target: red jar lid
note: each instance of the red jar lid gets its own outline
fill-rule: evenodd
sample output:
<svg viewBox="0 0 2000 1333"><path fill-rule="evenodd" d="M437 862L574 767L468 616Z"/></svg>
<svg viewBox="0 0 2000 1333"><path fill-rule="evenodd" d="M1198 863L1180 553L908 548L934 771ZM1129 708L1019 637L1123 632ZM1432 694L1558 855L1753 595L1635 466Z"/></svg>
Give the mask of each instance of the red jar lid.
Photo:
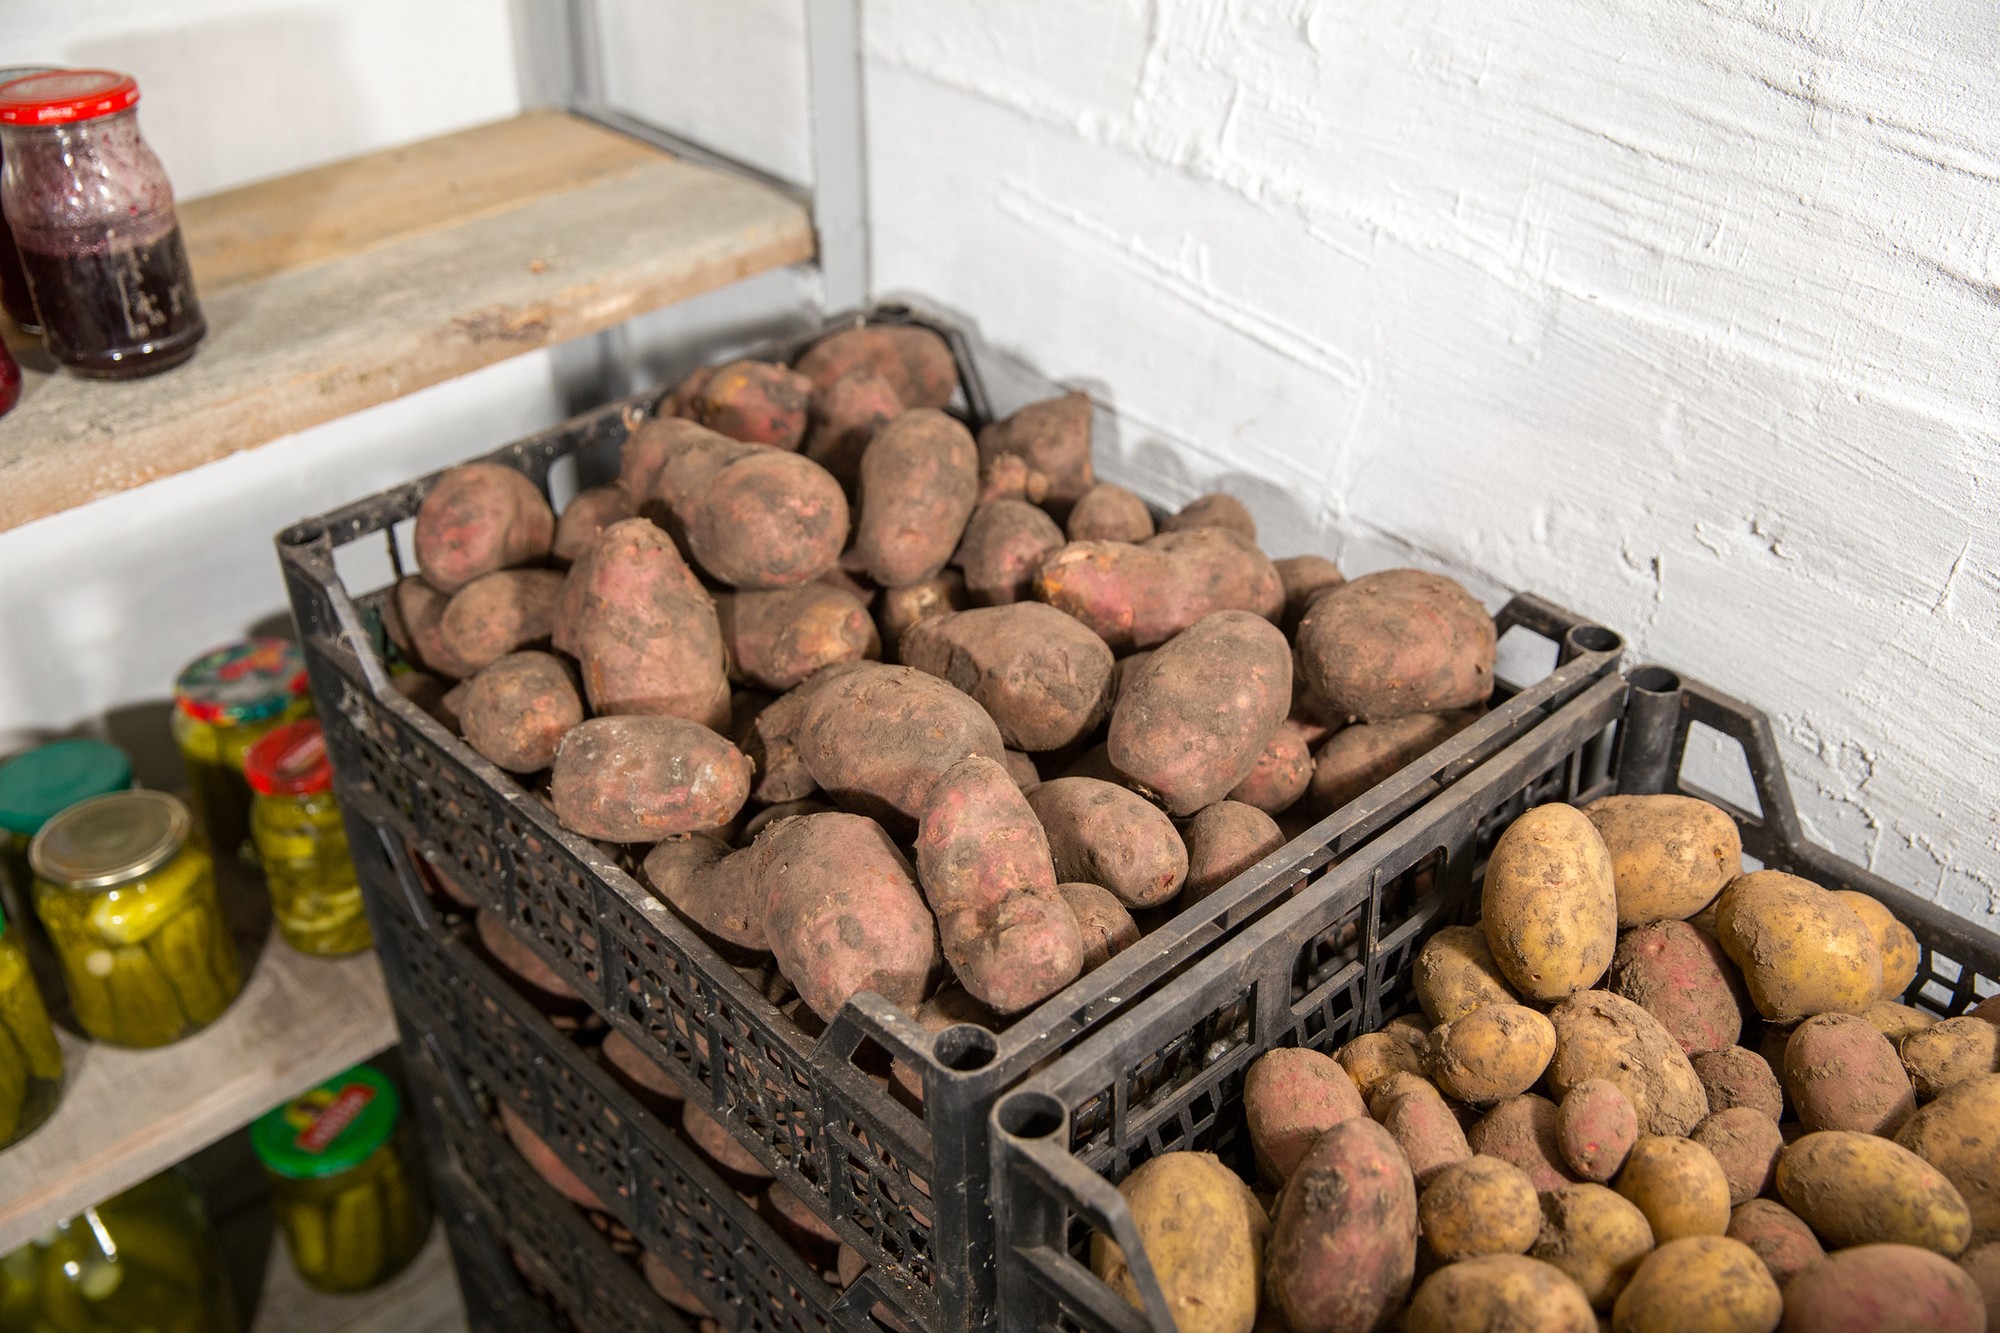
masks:
<svg viewBox="0 0 2000 1333"><path fill-rule="evenodd" d="M139 101L139 86L131 76L107 70L53 70L21 77L0 86L0 125L48 125L93 119L125 110Z"/></svg>
<svg viewBox="0 0 2000 1333"><path fill-rule="evenodd" d="M267 795L303 795L329 790L332 774L320 723L315 719L307 718L278 727L257 741L245 754L244 766L245 776L254 791Z"/></svg>

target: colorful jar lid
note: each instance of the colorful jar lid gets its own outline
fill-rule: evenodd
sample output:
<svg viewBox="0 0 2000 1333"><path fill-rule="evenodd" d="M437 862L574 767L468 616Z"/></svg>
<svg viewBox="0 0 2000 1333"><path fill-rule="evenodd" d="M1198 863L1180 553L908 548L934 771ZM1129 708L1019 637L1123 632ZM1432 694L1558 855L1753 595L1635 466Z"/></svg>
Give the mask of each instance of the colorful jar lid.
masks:
<svg viewBox="0 0 2000 1333"><path fill-rule="evenodd" d="M31 838L52 816L82 800L130 788L133 778L131 759L119 747L87 737L54 741L31 749L0 766L0 829Z"/></svg>
<svg viewBox="0 0 2000 1333"><path fill-rule="evenodd" d="M332 770L319 720L307 718L277 727L261 738L246 752L244 766L245 775L253 791L268 795L305 795L329 790L332 780Z"/></svg>
<svg viewBox="0 0 2000 1333"><path fill-rule="evenodd" d="M94 119L128 109L140 99L138 85L130 75L102 69L57 69L16 78L0 86L0 124L23 125L48 125Z"/></svg>
<svg viewBox="0 0 2000 1333"><path fill-rule="evenodd" d="M50 819L29 845L29 861L37 877L83 891L104 889L141 877L172 859L184 847L192 825L187 806L170 794L148 790L131 790L95 797L71 806Z"/></svg>
<svg viewBox="0 0 2000 1333"><path fill-rule="evenodd" d="M277 1176L293 1179L318 1179L350 1170L371 1156L393 1133L400 1109L396 1088L378 1070L366 1064L357 1066L261 1116L252 1126L252 1146L263 1165Z"/></svg>
<svg viewBox="0 0 2000 1333"><path fill-rule="evenodd" d="M198 722L235 725L265 720L280 714L309 689L302 656L295 643L273 637L257 637L216 649L189 665L175 681L176 707Z"/></svg>

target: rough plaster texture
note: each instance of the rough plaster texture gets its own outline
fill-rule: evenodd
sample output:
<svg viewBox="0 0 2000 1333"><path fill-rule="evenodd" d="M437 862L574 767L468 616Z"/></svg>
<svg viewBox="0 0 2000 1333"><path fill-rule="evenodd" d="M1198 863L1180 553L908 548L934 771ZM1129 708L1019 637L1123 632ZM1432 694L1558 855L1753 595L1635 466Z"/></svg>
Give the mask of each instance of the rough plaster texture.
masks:
<svg viewBox="0 0 2000 1333"><path fill-rule="evenodd" d="M2000 208L2000 30L1984 0L1887 7L1850 0L1561 0L1385 6L1358 0L869 0L870 155L877 286L930 293L979 319L989 336L1113 403L1121 420L1119 471L1170 499L1219 485L1251 502L1276 554L1331 545L1358 570L1413 560L1463 574L1486 594L1531 587L1627 630L1637 648L1772 711L1801 805L1819 839L1957 910L1989 918L2000 906L2000 750L1992 678L2000 659Z"/></svg>

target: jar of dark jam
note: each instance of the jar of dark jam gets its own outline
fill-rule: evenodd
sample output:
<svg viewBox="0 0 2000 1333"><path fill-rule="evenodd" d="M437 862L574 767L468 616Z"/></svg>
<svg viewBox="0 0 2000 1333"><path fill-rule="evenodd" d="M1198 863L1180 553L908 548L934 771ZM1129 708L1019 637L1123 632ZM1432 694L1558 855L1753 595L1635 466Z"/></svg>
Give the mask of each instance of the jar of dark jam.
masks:
<svg viewBox="0 0 2000 1333"><path fill-rule="evenodd" d="M10 230L0 212L0 307L23 333L39 337L42 331ZM0 86L28 75L52 72L55 67L30 65L0 68ZM5 366L0 364L0 413L12 404L6 400Z"/></svg>
<svg viewBox="0 0 2000 1333"><path fill-rule="evenodd" d="M130 379L155 373L187 361L206 332L165 171L140 134L134 109L140 93L132 77L105 70L61 70L18 78L0 87L0 198L52 356L72 372L89 378Z"/></svg>

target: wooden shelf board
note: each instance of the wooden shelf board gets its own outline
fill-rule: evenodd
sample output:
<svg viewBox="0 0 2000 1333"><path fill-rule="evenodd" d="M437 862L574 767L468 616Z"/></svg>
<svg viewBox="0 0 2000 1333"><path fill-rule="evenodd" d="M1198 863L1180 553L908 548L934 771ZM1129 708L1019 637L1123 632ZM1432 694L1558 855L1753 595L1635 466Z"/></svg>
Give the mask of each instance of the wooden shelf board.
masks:
<svg viewBox="0 0 2000 1333"><path fill-rule="evenodd" d="M8 1252L47 1227L180 1161L277 1104L394 1044L398 1034L378 961L372 952L336 959L306 958L273 937L264 939L241 994L224 1016L199 1034L167 1047L141 1051L97 1045L59 1029L68 1073L63 1098L49 1122L0 1155L0 1253ZM260 880L225 870L225 901L263 892Z"/></svg>
<svg viewBox="0 0 2000 1333"><path fill-rule="evenodd" d="M22 401L0 423L0 531L209 462L525 352L574 339L760 272L811 259L815 242L803 203L741 176L691 164L571 116L542 112L188 203L181 212L210 333L191 362L149 379L113 385L28 369Z"/></svg>

